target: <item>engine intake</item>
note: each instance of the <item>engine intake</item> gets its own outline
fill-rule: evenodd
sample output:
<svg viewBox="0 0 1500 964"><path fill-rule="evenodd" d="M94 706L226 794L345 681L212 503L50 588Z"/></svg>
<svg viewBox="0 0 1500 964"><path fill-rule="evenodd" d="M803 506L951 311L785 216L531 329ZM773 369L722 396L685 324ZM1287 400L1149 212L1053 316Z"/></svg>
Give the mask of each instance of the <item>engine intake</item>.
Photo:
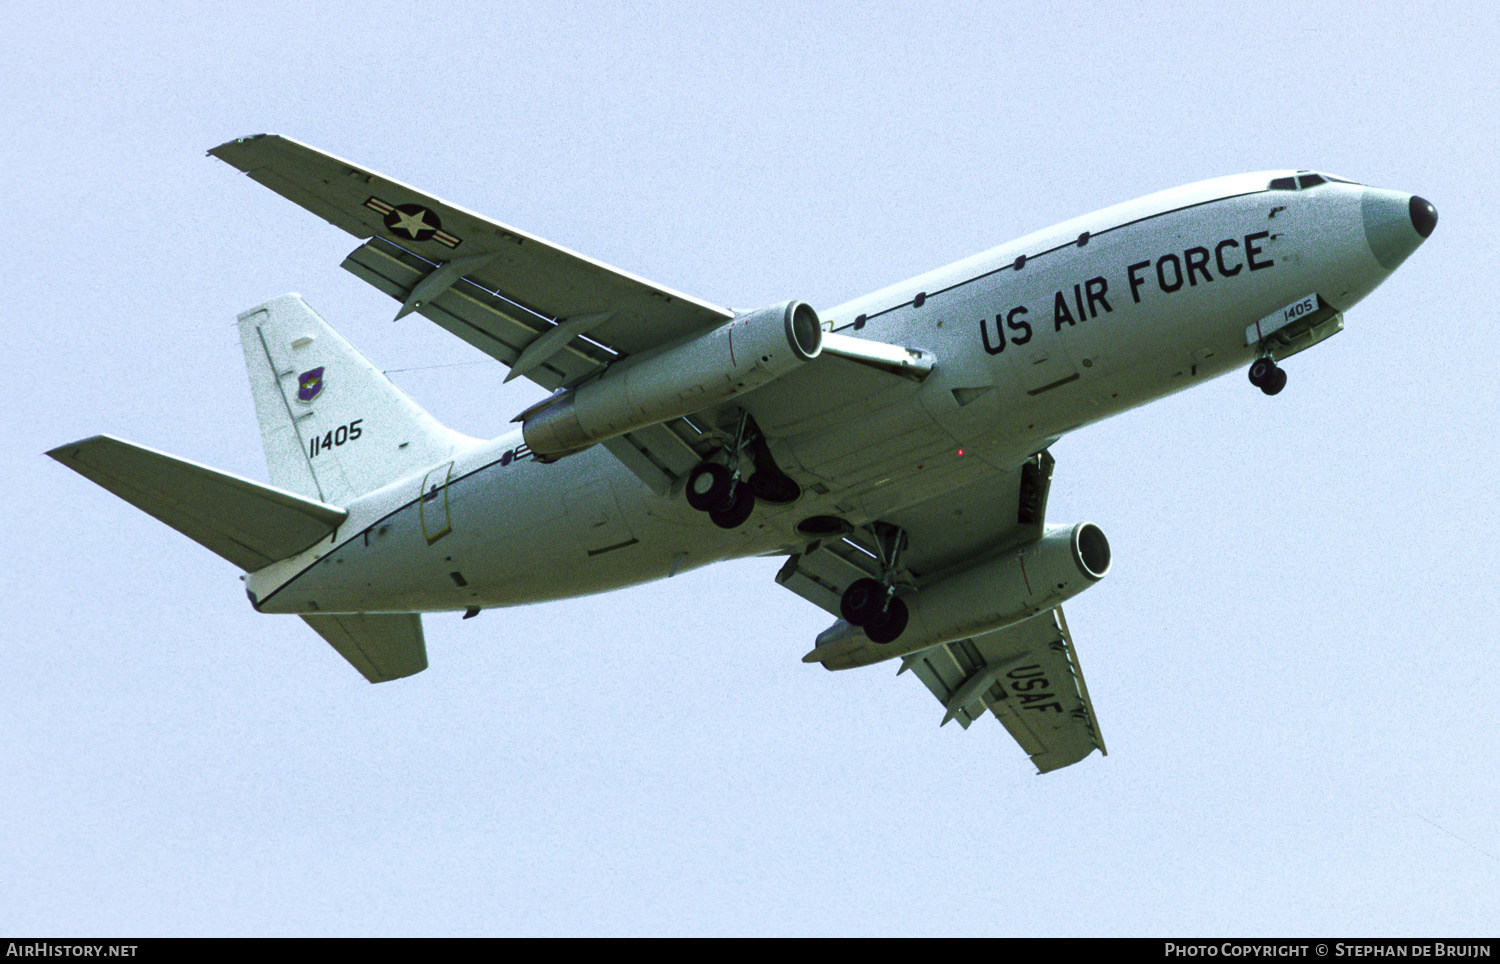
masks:
<svg viewBox="0 0 1500 964"><path fill-rule="evenodd" d="M801 301L793 301L741 315L719 328L668 347L618 361L595 380L561 394L522 414L523 434L528 447L545 461L579 452L598 442L729 400L780 377L817 357L822 349L823 328L814 309Z"/></svg>

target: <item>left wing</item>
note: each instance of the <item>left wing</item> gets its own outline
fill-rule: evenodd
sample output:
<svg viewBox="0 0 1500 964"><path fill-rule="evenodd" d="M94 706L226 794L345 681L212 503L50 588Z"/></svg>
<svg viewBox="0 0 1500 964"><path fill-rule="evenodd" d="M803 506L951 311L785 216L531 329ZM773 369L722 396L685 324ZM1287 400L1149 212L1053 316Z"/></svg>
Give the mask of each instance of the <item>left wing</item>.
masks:
<svg viewBox="0 0 1500 964"><path fill-rule="evenodd" d="M287 137L265 133L231 141L208 152L365 242L347 257L343 267L403 303L397 317L416 311L550 391L582 378L621 355L638 353L723 324L734 317L729 311L630 274L485 217Z"/></svg>

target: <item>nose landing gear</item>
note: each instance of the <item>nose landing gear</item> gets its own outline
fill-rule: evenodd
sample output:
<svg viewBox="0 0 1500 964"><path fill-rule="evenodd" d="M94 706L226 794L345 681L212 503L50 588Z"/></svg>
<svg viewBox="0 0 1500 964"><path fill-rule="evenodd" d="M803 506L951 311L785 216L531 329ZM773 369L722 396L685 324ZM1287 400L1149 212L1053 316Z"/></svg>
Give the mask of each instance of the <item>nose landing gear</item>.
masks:
<svg viewBox="0 0 1500 964"><path fill-rule="evenodd" d="M1251 384L1259 388L1267 395L1275 395L1283 390L1287 382L1287 373L1278 367L1269 355L1263 355L1255 360L1249 368L1248 377Z"/></svg>

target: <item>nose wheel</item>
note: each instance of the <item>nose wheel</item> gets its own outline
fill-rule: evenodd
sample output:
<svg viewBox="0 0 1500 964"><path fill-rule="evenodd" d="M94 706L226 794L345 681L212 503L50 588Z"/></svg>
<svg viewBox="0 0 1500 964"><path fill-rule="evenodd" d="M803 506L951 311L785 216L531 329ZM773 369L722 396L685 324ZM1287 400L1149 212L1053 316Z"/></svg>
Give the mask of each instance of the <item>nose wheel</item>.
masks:
<svg viewBox="0 0 1500 964"><path fill-rule="evenodd" d="M1278 367L1269 355L1264 355L1256 359L1249 368L1248 377L1251 384L1259 388L1267 395L1275 395L1283 390L1287 382L1287 373Z"/></svg>

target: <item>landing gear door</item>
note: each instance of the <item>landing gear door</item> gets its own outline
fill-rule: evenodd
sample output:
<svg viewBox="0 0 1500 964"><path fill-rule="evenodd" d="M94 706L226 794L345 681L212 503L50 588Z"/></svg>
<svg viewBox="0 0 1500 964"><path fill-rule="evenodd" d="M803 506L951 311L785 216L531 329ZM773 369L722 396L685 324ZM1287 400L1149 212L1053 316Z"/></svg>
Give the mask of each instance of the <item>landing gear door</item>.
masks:
<svg viewBox="0 0 1500 964"><path fill-rule="evenodd" d="M423 479L419 504L421 527L427 543L431 545L452 531L448 497L448 487L454 463L450 461L428 471Z"/></svg>
<svg viewBox="0 0 1500 964"><path fill-rule="evenodd" d="M1273 359L1279 361L1298 353L1343 330L1342 314L1316 293L1312 293L1248 326L1245 335L1247 346L1261 345Z"/></svg>

